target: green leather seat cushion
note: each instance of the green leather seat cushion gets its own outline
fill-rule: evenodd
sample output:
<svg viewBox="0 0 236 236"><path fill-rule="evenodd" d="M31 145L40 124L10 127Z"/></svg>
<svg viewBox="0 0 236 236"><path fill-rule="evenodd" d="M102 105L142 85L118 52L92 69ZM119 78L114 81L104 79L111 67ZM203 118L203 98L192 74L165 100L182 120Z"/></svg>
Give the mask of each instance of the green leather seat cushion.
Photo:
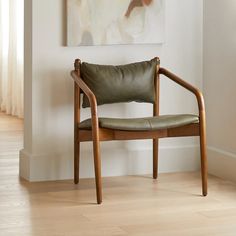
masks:
<svg viewBox="0 0 236 236"><path fill-rule="evenodd" d="M146 131L163 129L170 128L178 127L189 124L194 123L198 123L199 121L199 117L195 115L187 114L181 114L179 115L165 115L153 117L137 118L130 118L126 119L120 118L99 118L99 127L111 129L121 130L134 131ZM83 121L79 124L79 128L82 129L90 130L91 128L91 119L88 119Z"/></svg>
<svg viewBox="0 0 236 236"><path fill-rule="evenodd" d="M142 102L153 103L155 99L154 83L154 79L157 67L157 64L159 64L159 60L155 57L153 60L147 61L115 66L111 65L100 65L83 62L81 66L81 75L83 80L96 96L97 102L98 105L114 103L129 102L135 101L138 102ZM82 106L85 108L90 106L88 99L84 94L83 98L83 102Z"/></svg>

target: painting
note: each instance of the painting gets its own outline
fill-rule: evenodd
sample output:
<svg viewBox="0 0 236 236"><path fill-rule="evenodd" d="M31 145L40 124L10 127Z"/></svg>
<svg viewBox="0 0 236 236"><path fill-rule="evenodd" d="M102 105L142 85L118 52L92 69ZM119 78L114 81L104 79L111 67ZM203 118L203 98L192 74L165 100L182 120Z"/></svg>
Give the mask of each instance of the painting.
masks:
<svg viewBox="0 0 236 236"><path fill-rule="evenodd" d="M163 43L164 39L164 0L67 0L67 46L85 46L100 45L123 44L154 44Z"/></svg>

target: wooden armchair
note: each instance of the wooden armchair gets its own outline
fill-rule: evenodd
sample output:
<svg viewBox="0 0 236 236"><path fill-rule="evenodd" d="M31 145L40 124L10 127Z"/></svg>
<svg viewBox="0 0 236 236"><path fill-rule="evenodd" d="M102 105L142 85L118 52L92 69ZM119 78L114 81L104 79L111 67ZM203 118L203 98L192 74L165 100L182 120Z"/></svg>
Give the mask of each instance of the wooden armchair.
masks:
<svg viewBox="0 0 236 236"><path fill-rule="evenodd" d="M136 63L120 66L106 66L83 63L78 59L75 60L74 69L71 73L74 80L74 179L76 185L79 181L80 142L93 141L94 162L96 185L97 203L101 205L102 199L101 158L100 155L100 141L120 140L153 139L153 178L156 179L158 174L158 138L192 136L200 136L201 165L202 187L202 195L207 196L207 162L206 153L205 110L203 96L200 91L164 68L160 68L160 63L159 58L155 58L150 61ZM159 93L160 75L164 75L168 78L189 91L195 95L198 103L199 115L194 115L185 114L179 115L159 115ZM146 102L153 103L153 117L130 119L100 118L97 112L97 105L120 102L131 102L129 101ZM83 107L91 107L91 119L80 122L80 111L81 107L80 94L84 93L83 102Z"/></svg>

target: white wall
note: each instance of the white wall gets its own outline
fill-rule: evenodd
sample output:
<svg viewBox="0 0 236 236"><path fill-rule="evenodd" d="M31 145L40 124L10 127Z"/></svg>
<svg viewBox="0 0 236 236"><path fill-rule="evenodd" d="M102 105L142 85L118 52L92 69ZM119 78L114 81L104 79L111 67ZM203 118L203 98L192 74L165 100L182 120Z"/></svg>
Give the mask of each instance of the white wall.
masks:
<svg viewBox="0 0 236 236"><path fill-rule="evenodd" d="M209 168L211 173L227 178L236 180L235 168L236 164L236 107L235 103L236 99L236 24L236 0L230 0L224 1L220 0L206 0L204 4L204 69L203 73L204 77L204 86L206 102L207 116L207 121Z"/></svg>
<svg viewBox="0 0 236 236"><path fill-rule="evenodd" d="M30 181L72 178L73 144L73 83L69 73L73 66L74 59L79 57L84 61L95 63L120 64L149 59L159 55L161 59L161 64L181 76L186 80L196 86L201 88L202 84L202 32L203 4L202 0L166 0L166 39L164 45L129 45L81 47L65 47L66 24L65 1L61 0L32 0L33 6L29 5L31 1L25 0L27 21L32 17L32 25L26 22L26 45L32 44L32 48L27 46L25 66L26 73L25 130L25 141L24 148L21 152L20 163L20 175ZM151 173L152 168L151 163L151 141L130 141L128 142L119 142L103 143L101 147L102 153L103 175L118 175ZM160 167L160 172L196 170L199 166L198 140L193 138L183 138L174 140L161 140ZM163 79L161 86L161 113L191 113L196 112L196 103L193 96ZM99 114L106 116L121 116L125 117L136 116L147 116L151 114L151 105L137 104L120 104L109 106L103 106L99 108ZM81 177L93 177L93 166L91 144L82 144L81 159ZM88 117L90 111L84 110L81 117Z"/></svg>

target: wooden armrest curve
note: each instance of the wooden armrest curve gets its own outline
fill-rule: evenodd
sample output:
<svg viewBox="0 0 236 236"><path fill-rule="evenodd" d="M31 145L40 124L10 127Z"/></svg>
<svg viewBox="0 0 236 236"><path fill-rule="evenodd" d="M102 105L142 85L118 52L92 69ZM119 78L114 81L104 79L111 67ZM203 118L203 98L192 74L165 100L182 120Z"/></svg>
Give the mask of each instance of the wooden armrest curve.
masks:
<svg viewBox="0 0 236 236"><path fill-rule="evenodd" d="M71 75L75 82L79 87L86 95L87 96L90 103L92 115L96 116L97 114L97 102L96 98L94 94L82 79L78 75L76 72L77 71L71 71Z"/></svg>
<svg viewBox="0 0 236 236"><path fill-rule="evenodd" d="M199 111L205 111L204 99L202 94L200 90L196 88L189 83L183 80L182 79L171 72L164 68L160 68L159 71L159 73L165 75L165 76L173 81L186 89L194 94L196 97L198 104Z"/></svg>

